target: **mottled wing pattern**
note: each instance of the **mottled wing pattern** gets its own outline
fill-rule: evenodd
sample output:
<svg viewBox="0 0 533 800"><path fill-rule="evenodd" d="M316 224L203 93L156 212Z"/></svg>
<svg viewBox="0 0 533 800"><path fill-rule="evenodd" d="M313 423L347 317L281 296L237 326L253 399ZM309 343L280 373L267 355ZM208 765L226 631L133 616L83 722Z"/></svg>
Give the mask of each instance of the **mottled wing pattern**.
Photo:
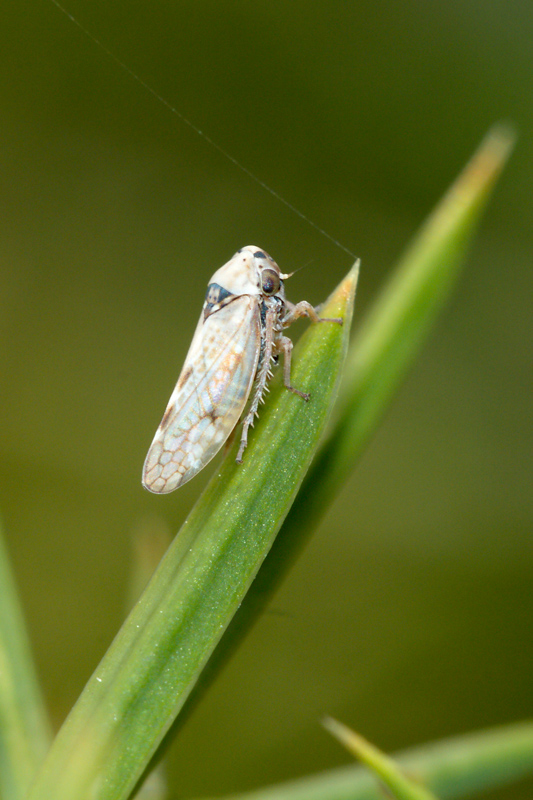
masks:
<svg viewBox="0 0 533 800"><path fill-rule="evenodd" d="M155 493L166 493L172 491L190 479L208 463L220 449L237 423L247 401L256 373L260 349L260 323L257 299L249 295L239 297L204 320L200 320L181 374L146 458L143 473L143 482L146 488Z"/></svg>

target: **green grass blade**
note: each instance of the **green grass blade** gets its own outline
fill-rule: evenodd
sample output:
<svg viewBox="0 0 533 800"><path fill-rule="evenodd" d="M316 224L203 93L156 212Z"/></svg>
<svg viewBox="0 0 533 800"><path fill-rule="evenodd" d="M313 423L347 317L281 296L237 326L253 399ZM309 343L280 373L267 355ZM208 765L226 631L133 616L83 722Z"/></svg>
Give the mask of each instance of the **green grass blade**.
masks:
<svg viewBox="0 0 533 800"><path fill-rule="evenodd" d="M323 721L324 727L345 746L348 751L369 768L397 800L436 800L435 796L422 785L409 777L405 773L394 760L385 754L361 736L334 718L326 717Z"/></svg>
<svg viewBox="0 0 533 800"><path fill-rule="evenodd" d="M527 722L483 731L430 744L396 754L393 759L409 776L421 783L442 800L457 800L474 796L484 791L498 789L533 774L533 723ZM326 772L244 794L234 795L224 800L383 800L384 795L374 776L361 766L352 766Z"/></svg>
<svg viewBox="0 0 533 800"><path fill-rule="evenodd" d="M49 748L50 736L48 722L36 675L22 613L2 533L0 528L0 796L5 800L18 800L26 796L31 780Z"/></svg>
<svg viewBox="0 0 533 800"><path fill-rule="evenodd" d="M347 346L357 274L356 266L323 308L323 316L344 317L344 326L328 323L310 327L299 343L294 365L293 384L312 393L308 403L282 389L274 391L240 467L234 464L234 446L169 549L158 570L85 689L55 741L30 795L33 800L117 800L128 797L150 758L179 711L203 667L242 600L279 529L314 454L334 400Z"/></svg>
<svg viewBox="0 0 533 800"><path fill-rule="evenodd" d="M132 532L132 560L128 591L127 611L131 610L148 584L157 567L171 543L171 536L170 531L163 519L153 515L139 519ZM134 795L135 800L165 800L169 795L165 764L164 759L160 759L152 768L147 770Z"/></svg>
<svg viewBox="0 0 533 800"><path fill-rule="evenodd" d="M478 223L495 183L513 147L514 135L510 128L498 125L491 129L470 161L417 234L393 272L389 281L359 327L349 352L339 404L339 414L335 426L308 475L304 489L310 486L311 492L302 493L302 501L311 500L305 513L306 518L315 516L325 509L353 468L362 450L377 427L391 400L425 341L440 311L457 282L468 248L476 232Z"/></svg>

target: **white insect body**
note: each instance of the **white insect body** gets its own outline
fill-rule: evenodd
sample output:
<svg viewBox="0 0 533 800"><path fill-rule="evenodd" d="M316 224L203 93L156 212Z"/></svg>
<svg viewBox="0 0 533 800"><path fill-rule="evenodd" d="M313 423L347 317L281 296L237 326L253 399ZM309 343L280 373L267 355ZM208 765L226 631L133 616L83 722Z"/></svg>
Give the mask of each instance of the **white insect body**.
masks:
<svg viewBox="0 0 533 800"><path fill-rule="evenodd" d="M306 300L294 305L285 299L283 281L288 278L266 252L254 246L246 246L237 252L228 263L215 272L209 283L202 313L180 376L145 460L143 472L143 485L154 493L168 493L190 480L214 457L228 438L241 417L255 382L252 402L243 422L243 428L237 462L241 463L247 440L248 428L252 425L271 374L271 364L277 360L280 353L284 354L284 383L288 389L308 401L309 396L290 385L290 372L292 341L283 335L283 330L297 318L307 316L314 322L332 321L342 324L342 320L326 320L319 318L315 309Z"/></svg>

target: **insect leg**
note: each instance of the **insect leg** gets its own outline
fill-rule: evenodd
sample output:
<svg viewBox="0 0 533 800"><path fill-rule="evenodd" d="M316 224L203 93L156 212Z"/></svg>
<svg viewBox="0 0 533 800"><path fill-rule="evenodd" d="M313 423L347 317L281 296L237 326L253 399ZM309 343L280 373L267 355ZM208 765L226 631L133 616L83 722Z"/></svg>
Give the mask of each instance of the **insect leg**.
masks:
<svg viewBox="0 0 533 800"><path fill-rule="evenodd" d="M244 419L239 450L236 459L236 463L242 463L242 457L247 444L248 429L253 424L253 420L256 415L259 404L262 400L262 396L265 390L267 382L272 373L270 369L273 352L274 322L276 316L275 312L269 309L266 313L265 322L264 349L262 363L257 378L255 394L249 410Z"/></svg>
<svg viewBox="0 0 533 800"><path fill-rule="evenodd" d="M282 336L278 343L279 348L283 351L284 357L284 384L287 389L301 397L306 401L309 401L310 395L299 390L292 386L290 380L293 343L288 337Z"/></svg>
<svg viewBox="0 0 533 800"><path fill-rule="evenodd" d="M287 327L297 319L303 316L309 317L313 323L332 322L342 325L344 321L340 318L323 318L319 317L316 309L311 304L306 301L301 301L291 307L288 314L283 321L283 327Z"/></svg>
<svg viewBox="0 0 533 800"><path fill-rule="evenodd" d="M287 327L295 320L303 316L309 317L313 323L332 322L342 325L344 320L337 318L320 318L316 310L311 304L306 301L301 301L295 305L291 305L289 312L283 321L283 327ZM308 401L310 397L310 395L299 390L292 386L290 379L293 343L288 337L282 336L277 344L278 348L284 352L284 384L287 389Z"/></svg>

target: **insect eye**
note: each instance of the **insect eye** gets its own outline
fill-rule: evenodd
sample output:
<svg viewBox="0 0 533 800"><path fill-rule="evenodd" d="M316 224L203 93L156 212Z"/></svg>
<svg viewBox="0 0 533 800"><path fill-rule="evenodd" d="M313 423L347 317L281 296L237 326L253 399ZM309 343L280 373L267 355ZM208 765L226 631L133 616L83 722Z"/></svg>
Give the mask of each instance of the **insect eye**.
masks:
<svg viewBox="0 0 533 800"><path fill-rule="evenodd" d="M274 270L270 269L265 269L262 273L262 292L268 295L272 295L279 291L280 285L280 279L278 274Z"/></svg>

